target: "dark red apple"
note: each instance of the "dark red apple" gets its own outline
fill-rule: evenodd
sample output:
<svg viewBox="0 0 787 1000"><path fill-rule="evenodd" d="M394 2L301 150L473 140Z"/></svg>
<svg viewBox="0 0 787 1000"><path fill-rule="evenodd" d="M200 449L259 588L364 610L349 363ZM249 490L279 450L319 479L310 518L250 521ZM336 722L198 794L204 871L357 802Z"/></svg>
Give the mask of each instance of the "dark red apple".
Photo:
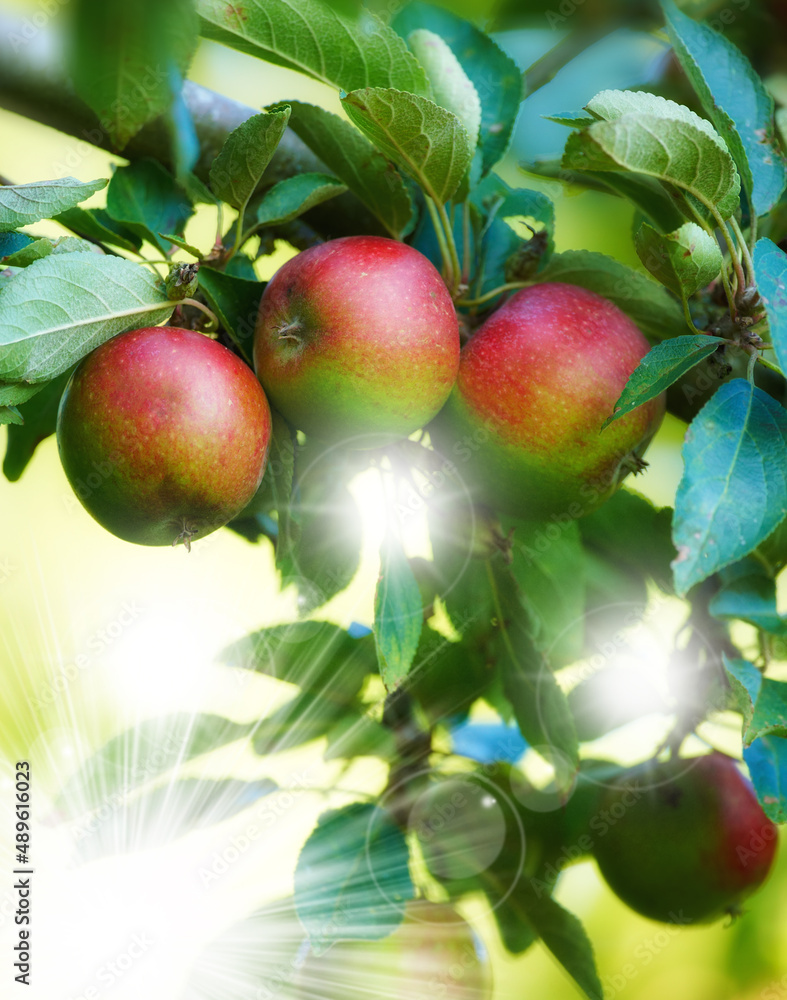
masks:
<svg viewBox="0 0 787 1000"><path fill-rule="evenodd" d="M136 330L114 337L86 357L73 373L61 400L57 425L58 448L66 475L86 510L105 528L124 540L146 545L187 544L223 526L248 503L261 483L271 432L271 415L265 395L251 369L225 347L196 332L177 328L157 327Z"/></svg>
<svg viewBox="0 0 787 1000"><path fill-rule="evenodd" d="M410 434L432 419L446 402L456 378L460 349L457 317L450 296L437 270L425 256L401 242L375 236L352 236L309 248L286 263L268 284L262 297L254 344L254 360L257 373L272 403L294 426L319 438L345 442L355 448L373 447Z"/></svg>
<svg viewBox="0 0 787 1000"><path fill-rule="evenodd" d="M603 795L591 826L595 832L594 853L602 873L614 892L635 911L656 920L675 923L707 922L738 912L741 902L764 882L774 860L778 831L763 811L752 789L731 758L716 752L701 758L679 759L633 769Z"/></svg>
<svg viewBox="0 0 787 1000"><path fill-rule="evenodd" d="M664 397L653 399L601 430L629 377L650 346L635 324L610 301L586 289L562 283L546 283L523 289L501 306L478 330L462 350L459 375L449 402L431 428L436 445L454 464L475 499L498 510L529 519L576 518L596 508L614 492L625 475L641 466L641 455L660 424L664 411Z"/></svg>

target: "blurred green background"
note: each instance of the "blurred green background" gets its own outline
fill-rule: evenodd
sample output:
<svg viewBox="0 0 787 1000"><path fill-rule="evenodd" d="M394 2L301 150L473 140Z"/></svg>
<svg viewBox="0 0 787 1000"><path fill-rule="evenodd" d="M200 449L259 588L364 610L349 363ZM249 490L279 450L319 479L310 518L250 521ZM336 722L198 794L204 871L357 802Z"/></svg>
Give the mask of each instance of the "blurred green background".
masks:
<svg viewBox="0 0 787 1000"><path fill-rule="evenodd" d="M59 465L55 441L49 438L17 484L0 481L0 660L3 684L0 705L0 749L7 762L31 759L37 783L34 812L38 821L39 930L46 941L35 953L36 995L50 999L89 997L99 953L123 948L106 926L122 914L127 937L135 908L155 899L161 919L158 962L142 960L111 986L111 997L179 998L202 947L257 906L289 892L296 853L326 801L317 791L302 795L218 886L205 887L196 873L217 845L244 828L243 814L214 831L195 831L167 848L96 862L78 872L71 869L72 839L62 838L49 803L80 760L114 734L143 720L170 712L218 712L238 721L252 720L284 701L283 684L218 665L216 653L254 628L289 619L295 610L293 593L280 594L268 543L253 546L225 529L196 545L191 553L128 546L100 529L76 502ZM566 871L556 897L582 919L595 946L607 997L624 996L633 1000L769 1000L787 996L787 858L782 854L778 870L738 923L680 931L643 920L624 907L601 882L591 861ZM573 67L569 67L524 105L514 152L503 170L512 183L521 183L516 157L554 154L555 127L537 116L579 106L600 88L645 83L664 54L662 44L622 27ZM106 176L120 160L46 128L0 110L0 174L21 182L71 174L84 181ZM301 76L204 42L189 74L195 80L254 107L296 97L338 110L336 93ZM632 211L619 199L532 180L556 200L558 250L589 247L639 267L630 237ZM343 772L320 761L321 747L315 746L263 761L231 747L184 771L193 776L277 777L286 788L295 775L307 774L309 787L381 788L380 765L368 759ZM542 947L514 960L499 947L493 921L470 903L464 913L476 923L493 961L496 998L574 998L576 990ZM355 491L365 510L366 547L361 570L351 587L325 607L325 615L343 625L371 622L376 542L380 530L362 480ZM650 467L635 486L658 503L670 503L680 476L681 424L670 417L649 453ZM500 36L524 69L554 43L562 25ZM185 236L200 246L212 239L215 213L203 208ZM50 9L55 22L67 4L4 3L0 11L21 10L28 16ZM258 262L259 278L267 279L292 251L285 247ZM5 904L0 902L0 941L10 940L12 929ZM11 777L7 767L0 778L8 805ZM745 18L745 5L739 1L726 6ZM40 234L58 227L45 224L32 227ZM565 0L553 10L578 6ZM11 828L5 816L3 838Z"/></svg>

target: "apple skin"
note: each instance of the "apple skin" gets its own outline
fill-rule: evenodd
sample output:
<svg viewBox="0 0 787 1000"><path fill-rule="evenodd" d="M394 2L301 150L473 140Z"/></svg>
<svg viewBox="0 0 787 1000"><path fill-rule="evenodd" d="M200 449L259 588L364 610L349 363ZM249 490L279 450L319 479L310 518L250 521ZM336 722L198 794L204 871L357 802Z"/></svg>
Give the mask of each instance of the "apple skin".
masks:
<svg viewBox="0 0 787 1000"><path fill-rule="evenodd" d="M294 993L301 1000L368 1000L373 996L393 1000L484 1000L491 995L491 972L488 960L469 924L450 905L418 900L407 904L403 923L391 934L375 941L340 941L318 956L310 951L297 973Z"/></svg>
<svg viewBox="0 0 787 1000"><path fill-rule="evenodd" d="M64 391L57 419L57 442L65 473L86 510L106 529L121 539L143 545L169 545L198 539L224 525L250 501L262 481L271 433L271 415L267 400L252 370L229 350L199 333L169 326L137 329L109 340L81 361Z"/></svg>
<svg viewBox="0 0 787 1000"><path fill-rule="evenodd" d="M460 345L457 315L440 273L424 255L399 241L375 236L355 236L336 239L304 251L283 265L267 285L261 301L254 342L254 368L273 405L295 427L315 437L360 448L376 447L414 432L434 417L448 399L458 371Z"/></svg>
<svg viewBox="0 0 787 1000"><path fill-rule="evenodd" d="M743 900L763 883L775 857L778 830L766 816L734 760L716 751L704 757L680 759L633 769L603 795L596 815L599 821L593 851L602 874L615 893L634 910L651 919L673 923L711 922L727 914L736 915ZM626 791L619 785L627 785L634 791Z"/></svg>
<svg viewBox="0 0 787 1000"><path fill-rule="evenodd" d="M544 283L519 290L482 325L462 349L459 374L448 404L430 428L437 449L455 464L473 499L500 511L528 519L577 518L597 508L612 495L626 474L637 467L642 454L661 423L665 405L663 396L653 399L601 430L630 376L650 346L635 324L612 303L593 292L565 283Z"/></svg>

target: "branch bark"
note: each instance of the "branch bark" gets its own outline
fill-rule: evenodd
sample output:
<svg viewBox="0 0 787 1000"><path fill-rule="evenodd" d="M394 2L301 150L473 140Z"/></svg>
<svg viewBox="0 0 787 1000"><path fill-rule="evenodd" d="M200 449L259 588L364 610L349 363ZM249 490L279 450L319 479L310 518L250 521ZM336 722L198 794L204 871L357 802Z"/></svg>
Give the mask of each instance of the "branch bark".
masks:
<svg viewBox="0 0 787 1000"><path fill-rule="evenodd" d="M31 23L0 12L0 107L110 152L117 153L95 113L76 96L68 79L57 32L50 28L40 28L33 34L30 30ZM258 111L190 81L186 81L183 90L184 99L193 119L200 146L200 154L194 173L207 182L210 165L231 131ZM354 195L347 193L313 210L304 217L312 228L325 238L359 232L382 233L381 226ZM287 130L265 174L262 187L267 187L286 177L309 171L329 172L321 162L292 131ZM145 126L119 154L129 160L152 157L171 170L170 140L166 122L159 118Z"/></svg>

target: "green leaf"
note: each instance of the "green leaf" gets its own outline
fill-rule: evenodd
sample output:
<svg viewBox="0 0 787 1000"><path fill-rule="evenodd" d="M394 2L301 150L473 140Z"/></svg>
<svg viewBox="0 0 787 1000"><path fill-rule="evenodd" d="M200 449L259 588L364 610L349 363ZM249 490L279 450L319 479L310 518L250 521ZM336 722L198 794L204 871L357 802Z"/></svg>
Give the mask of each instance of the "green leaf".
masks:
<svg viewBox="0 0 787 1000"><path fill-rule="evenodd" d="M142 159L117 169L107 188L107 212L111 218L159 248L165 255L171 248L171 244L159 236L161 232L182 235L185 224L193 212L190 201L172 176L157 162L151 159Z"/></svg>
<svg viewBox="0 0 787 1000"><path fill-rule="evenodd" d="M81 182L71 176L55 180L34 182L22 185L0 186L0 232L5 232L46 219L52 218L58 214L77 205L108 185L106 179L100 179L90 182Z"/></svg>
<svg viewBox="0 0 787 1000"><path fill-rule="evenodd" d="M285 179L276 184L265 193L257 209L257 224L265 226L280 225L293 220L310 209L346 191L347 187L334 177L319 173L301 173Z"/></svg>
<svg viewBox="0 0 787 1000"><path fill-rule="evenodd" d="M15 407L29 400L39 392L44 389L47 383L41 383L32 385L25 383L8 383L0 382L0 406L11 407Z"/></svg>
<svg viewBox="0 0 787 1000"><path fill-rule="evenodd" d="M658 280L676 294L687 299L706 286L718 276L723 266L723 258L718 244L712 236L696 223L687 222L674 232L661 234L646 223L641 226L635 237L635 248L642 263Z"/></svg>
<svg viewBox="0 0 787 1000"><path fill-rule="evenodd" d="M743 755L750 772L757 796L767 816L774 822L778 824L787 822L787 740L776 736L767 736L755 741L751 747L744 748Z"/></svg>
<svg viewBox="0 0 787 1000"><path fill-rule="evenodd" d="M754 215L759 216L769 211L778 201L787 181L787 167L775 134L772 97L744 54L722 35L682 13L671 0L664 0L663 5L669 34L677 57L700 99L706 112L732 153L750 197Z"/></svg>
<svg viewBox="0 0 787 1000"><path fill-rule="evenodd" d="M722 385L700 412L688 429L683 449L684 471L677 493L672 535L679 554L674 565L676 591L682 596L694 585L724 567L748 554L775 529L784 516L787 503L787 412L767 394L741 378Z"/></svg>
<svg viewBox="0 0 787 1000"><path fill-rule="evenodd" d="M276 538L277 562L280 546L289 546L290 499L292 491L295 460L295 438L292 429L276 410L272 410L272 433L265 473L258 491L244 510L230 523L230 527L257 541L261 533L271 536L270 527L259 520L274 511L278 517L273 534ZM261 531L261 524L265 526Z"/></svg>
<svg viewBox="0 0 787 1000"><path fill-rule="evenodd" d="M764 678L757 698L752 717L744 733L743 741L745 747L751 745L755 739L765 736L776 736L783 737L787 736L787 682Z"/></svg>
<svg viewBox="0 0 787 1000"><path fill-rule="evenodd" d="M604 427L651 399L657 396L702 360L726 343L724 339L703 334L681 336L656 344L641 361L629 378L615 406L614 412L604 423Z"/></svg>
<svg viewBox="0 0 787 1000"><path fill-rule="evenodd" d="M425 28L441 37L450 48L481 99L481 115L479 141L482 175L488 174L491 169L505 154L509 146L524 90L521 72L514 61L502 51L490 36L448 10L415 1L404 7L393 20L393 26L404 38L418 28Z"/></svg>
<svg viewBox="0 0 787 1000"><path fill-rule="evenodd" d="M24 233L10 231L12 232L0 232L0 259L5 259L23 249L34 241L32 237Z"/></svg>
<svg viewBox="0 0 787 1000"><path fill-rule="evenodd" d="M337 940L357 939L374 940L388 936L402 921L404 904L415 896L408 866L409 852L403 833L383 809L370 804L354 803L343 808L324 813L302 849L295 871L295 907L315 952L320 953Z"/></svg>
<svg viewBox="0 0 787 1000"><path fill-rule="evenodd" d="M670 561L675 556L671 538L671 508L657 508L647 499L624 486L598 509L585 516L578 522L584 545L588 551L598 554L617 568L633 572L640 577L650 577L664 590L671 581Z"/></svg>
<svg viewBox="0 0 787 1000"><path fill-rule="evenodd" d="M229 134L210 169L210 185L213 192L222 200L239 210L243 210L260 181L285 131L290 114L289 108L274 112L258 114L243 122Z"/></svg>
<svg viewBox="0 0 787 1000"><path fill-rule="evenodd" d="M69 368L55 379L40 386L31 386L30 389L41 389L23 408L24 425L9 427L5 455L3 463L3 473L9 481L14 482L19 479L30 461L38 445L48 437L55 433L58 408L61 396L73 369Z"/></svg>
<svg viewBox="0 0 787 1000"><path fill-rule="evenodd" d="M5 286L0 286L0 378L7 381L45 381L53 378L111 337L128 330L162 323L170 317L174 305L167 300L156 277L148 269L122 258L91 253L72 253L47 257L32 264Z"/></svg>
<svg viewBox="0 0 787 1000"><path fill-rule="evenodd" d="M684 113L673 117L636 110L608 120L601 120L568 137L562 165L570 170L629 171L650 176L674 186L695 198L709 210L715 208L723 219L730 217L739 206L740 179L730 154L710 125L683 108ZM587 107L595 111L597 98ZM610 113L612 108L603 107Z"/></svg>
<svg viewBox="0 0 787 1000"><path fill-rule="evenodd" d="M599 119L595 115L588 114L583 111L570 111L555 114L541 116L545 119L556 123L565 125L573 129L591 125Z"/></svg>
<svg viewBox="0 0 787 1000"><path fill-rule="evenodd" d="M80 823L78 810L73 817L71 828L76 839L77 854L83 862L94 862L99 858L160 848L194 831L219 824L258 803L260 799L273 793L279 787L270 777L248 782L236 779L181 778L131 798L122 799L105 812L88 816Z"/></svg>
<svg viewBox="0 0 787 1000"><path fill-rule="evenodd" d="M74 237L62 237L54 240L46 238L36 240L11 256L5 262L6 266L25 267L37 260L41 259L54 253L85 252L93 252L93 245L87 241Z"/></svg>
<svg viewBox="0 0 787 1000"><path fill-rule="evenodd" d="M425 98L393 89L368 88L348 93L342 102L349 117L383 153L410 173L426 194L440 204L446 202L454 193L469 167L472 153L466 132L456 116Z"/></svg>
<svg viewBox="0 0 787 1000"><path fill-rule="evenodd" d="M21 425L25 422L23 417L15 406L5 405L0 405L0 425Z"/></svg>
<svg viewBox="0 0 787 1000"><path fill-rule="evenodd" d="M512 707L522 735L529 744L536 748L553 747L563 753L572 764L578 766L578 747L576 733L565 695L556 680L542 652L538 650L532 637L533 628L521 598L517 583L508 567L503 566L499 560L490 560L487 564L492 574L501 616L496 647L502 668L503 690Z"/></svg>
<svg viewBox="0 0 787 1000"><path fill-rule="evenodd" d="M757 558L747 558L721 571L722 585L710 601L708 609L711 615L724 620L739 619L773 635L782 636L787 634L787 624L777 611L775 581Z"/></svg>
<svg viewBox="0 0 787 1000"><path fill-rule="evenodd" d="M381 569L375 595L375 637L382 680L388 692L397 688L408 674L417 650L423 623L423 607L419 588L399 541L389 534L386 539L381 550Z"/></svg>
<svg viewBox="0 0 787 1000"><path fill-rule="evenodd" d="M118 793L124 796L134 789L182 765L187 761L239 740L248 738L258 724L258 719L248 723L237 723L218 715L183 712L147 719L110 739L82 764L64 784L56 802L57 807L69 813L76 802L86 809L105 807Z"/></svg>
<svg viewBox="0 0 787 1000"><path fill-rule="evenodd" d="M122 150L143 125L169 109L173 99L174 80L185 74L197 44L197 20L191 0L129 0L122 4L107 3L102 0L72 0L71 38L68 53L68 70L79 97L95 111L100 120L102 130L108 134L117 150Z"/></svg>
<svg viewBox="0 0 787 1000"><path fill-rule="evenodd" d="M591 1000L603 1000L603 990L596 968L592 945L579 919L561 906L547 893L535 899L535 895L527 909L528 919L543 943L573 979L584 995Z"/></svg>
<svg viewBox="0 0 787 1000"><path fill-rule="evenodd" d="M384 225L393 238L400 238L408 232L412 223L413 209L410 195L398 171L359 130L343 119L322 108L299 102L289 102L292 110L290 128L347 187L357 196Z"/></svg>
<svg viewBox="0 0 787 1000"><path fill-rule="evenodd" d="M327 462L322 462L321 467L311 466L307 475L299 479L297 510L288 512L297 520L297 537L291 550L292 569L287 571L296 577L299 588L313 607L326 602L349 585L359 568L363 540L361 511L345 484L351 474L339 475L335 462L330 470Z"/></svg>
<svg viewBox="0 0 787 1000"><path fill-rule="evenodd" d="M373 640L370 634L357 639L341 628L329 622L310 621L290 623L260 630L233 644L222 652L222 661L228 665L253 670L282 681L296 685L304 691L347 702L358 694L365 677L376 672L377 664Z"/></svg>
<svg viewBox="0 0 787 1000"><path fill-rule="evenodd" d="M466 131L471 149L475 149L478 142L481 117L481 105L478 93L449 46L440 35L420 27L407 36L408 45L426 71L431 84L435 103L456 115Z"/></svg>
<svg viewBox="0 0 787 1000"><path fill-rule="evenodd" d="M199 274L199 286L222 325L242 353L249 364L253 364L253 341L261 297L265 287L265 283L235 277L202 265Z"/></svg>
<svg viewBox="0 0 787 1000"><path fill-rule="evenodd" d="M180 237L173 234L163 233L157 234L163 239L173 244L188 253L196 259L201 260L206 255L196 247Z"/></svg>
<svg viewBox="0 0 787 1000"><path fill-rule="evenodd" d="M203 36L278 65L293 69L322 82L346 91L369 86L391 87L418 94L428 95L428 83L424 72L398 35L376 16L360 10L357 17L350 17L321 0L249 0L241 4L228 4L222 0L196 0Z"/></svg>
<svg viewBox="0 0 787 1000"><path fill-rule="evenodd" d="M373 756L394 764L397 760L399 752L393 732L368 715L357 715L347 714L340 719L327 735L327 746L323 756L325 761L338 760L348 760L359 757Z"/></svg>
<svg viewBox="0 0 787 1000"><path fill-rule="evenodd" d="M648 339L658 341L676 336L686 325L680 304L665 288L646 276L603 254L581 250L555 254L539 275L539 279L545 281L567 282L594 291L613 302L630 317Z"/></svg>
<svg viewBox="0 0 787 1000"><path fill-rule="evenodd" d="M512 542L512 571L522 594L522 599L538 630L534 636L536 647L548 654L552 663L568 664L578 659L582 649L585 594L584 552L582 547L578 523L573 521L561 526L556 538L544 533L549 526L542 523L517 520L505 523L514 527Z"/></svg>
<svg viewBox="0 0 787 1000"><path fill-rule="evenodd" d="M105 209L84 209L76 207L54 216L55 221L78 235L91 241L118 247L132 253L138 252L142 244L142 238L129 229L115 222Z"/></svg>
<svg viewBox="0 0 787 1000"><path fill-rule="evenodd" d="M776 357L783 371L787 371L787 255L777 245L767 238L759 239L754 247L753 260L757 287L767 314L770 331L770 340L774 347Z"/></svg>
<svg viewBox="0 0 787 1000"><path fill-rule="evenodd" d="M301 692L258 722L252 740L254 751L262 757L284 752L324 738L349 711L353 711L340 691L331 693L323 691L318 694Z"/></svg>
<svg viewBox="0 0 787 1000"><path fill-rule="evenodd" d="M743 715L743 726L744 732L749 728L762 687L763 680L762 673L751 663L742 659L731 659L727 657L726 653L722 653L724 667L736 702Z"/></svg>

